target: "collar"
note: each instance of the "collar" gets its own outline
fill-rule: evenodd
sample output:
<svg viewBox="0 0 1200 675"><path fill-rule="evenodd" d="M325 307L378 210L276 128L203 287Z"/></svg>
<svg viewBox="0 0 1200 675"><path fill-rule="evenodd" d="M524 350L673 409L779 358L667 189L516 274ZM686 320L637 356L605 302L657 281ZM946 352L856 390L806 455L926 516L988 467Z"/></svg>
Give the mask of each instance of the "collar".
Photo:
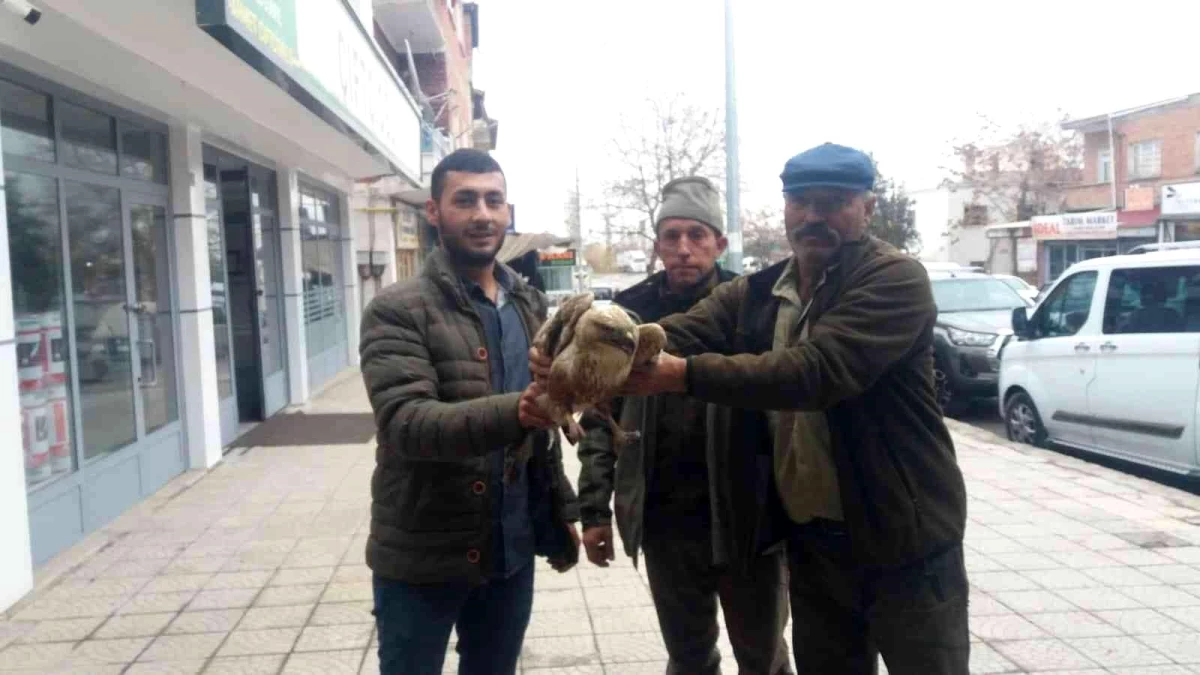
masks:
<svg viewBox="0 0 1200 675"><path fill-rule="evenodd" d="M686 290L681 292L672 291L669 287L667 273L663 271L659 284L659 294L663 299L674 300L689 300L708 294L719 282L719 268L716 266L694 285Z"/></svg>
<svg viewBox="0 0 1200 675"><path fill-rule="evenodd" d="M804 306L799 294L798 279L798 265L794 256L788 259L782 273L773 286L771 292L773 296L782 298L800 307ZM827 281L831 272L836 272L840 265L840 260L836 258L822 271L821 276L813 290L813 297L816 293Z"/></svg>

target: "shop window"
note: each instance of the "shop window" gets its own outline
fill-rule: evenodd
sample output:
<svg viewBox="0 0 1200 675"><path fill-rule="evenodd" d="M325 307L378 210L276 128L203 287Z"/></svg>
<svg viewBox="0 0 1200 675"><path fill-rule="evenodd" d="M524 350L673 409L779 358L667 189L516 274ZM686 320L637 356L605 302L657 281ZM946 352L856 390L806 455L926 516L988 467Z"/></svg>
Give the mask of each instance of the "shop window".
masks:
<svg viewBox="0 0 1200 675"><path fill-rule="evenodd" d="M1106 299L1103 329L1106 334L1131 334L1200 332L1200 267L1150 268L1113 270Z"/></svg>
<svg viewBox="0 0 1200 675"><path fill-rule="evenodd" d="M56 105L56 111L60 119L63 145L62 150L63 162L69 166L96 172L114 175L117 173L117 162L115 124L116 120L111 116L80 106L59 100Z"/></svg>
<svg viewBox="0 0 1200 675"><path fill-rule="evenodd" d="M12 265L12 283L22 423L21 436L28 487L33 488L58 475L73 472L73 413L69 395L70 363L65 335L66 317L64 304L61 229L57 181L52 178L16 172L5 172L9 246L12 259L21 263Z"/></svg>
<svg viewBox="0 0 1200 675"><path fill-rule="evenodd" d="M0 80L0 119L4 132L0 140L5 154L19 156L47 162L54 162L56 157L50 98L45 95L4 80Z"/></svg>
<svg viewBox="0 0 1200 675"><path fill-rule="evenodd" d="M122 152L121 161L121 172L124 177L166 184L167 180L167 138L165 134L147 129L138 125L122 121L121 126Z"/></svg>
<svg viewBox="0 0 1200 675"><path fill-rule="evenodd" d="M302 185L300 214L301 218L302 262L304 273L304 298L307 350L310 357L318 355L344 341L344 313L342 305L341 272L341 231L338 221L338 202L332 194Z"/></svg>

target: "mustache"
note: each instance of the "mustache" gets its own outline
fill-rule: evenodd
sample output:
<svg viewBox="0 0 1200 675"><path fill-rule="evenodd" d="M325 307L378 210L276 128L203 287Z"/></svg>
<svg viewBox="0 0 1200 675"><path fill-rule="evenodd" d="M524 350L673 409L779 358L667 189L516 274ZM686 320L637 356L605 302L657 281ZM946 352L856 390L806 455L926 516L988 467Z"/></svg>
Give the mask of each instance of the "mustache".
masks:
<svg viewBox="0 0 1200 675"><path fill-rule="evenodd" d="M815 238L824 239L836 242L840 240L839 235L834 231L824 222L814 222L793 230L789 233L788 238L797 244L801 243L803 239L811 237Z"/></svg>

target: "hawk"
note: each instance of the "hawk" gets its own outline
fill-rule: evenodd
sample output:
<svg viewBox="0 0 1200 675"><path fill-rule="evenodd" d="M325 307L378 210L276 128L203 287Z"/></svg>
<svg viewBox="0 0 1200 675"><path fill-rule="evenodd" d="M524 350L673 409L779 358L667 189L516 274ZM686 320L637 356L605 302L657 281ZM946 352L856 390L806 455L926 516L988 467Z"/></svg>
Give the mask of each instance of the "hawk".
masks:
<svg viewBox="0 0 1200 675"><path fill-rule="evenodd" d="M564 300L556 314L542 326L533 340L533 346L553 360L544 395L538 403L554 421L559 422L571 443L578 443L583 433L573 414L590 408L599 411L608 422L618 447L637 437L637 432L626 432L614 421L609 405L634 368L651 362L666 345L666 334L658 324L636 324L628 313L618 305L595 306L593 293L575 294Z"/></svg>

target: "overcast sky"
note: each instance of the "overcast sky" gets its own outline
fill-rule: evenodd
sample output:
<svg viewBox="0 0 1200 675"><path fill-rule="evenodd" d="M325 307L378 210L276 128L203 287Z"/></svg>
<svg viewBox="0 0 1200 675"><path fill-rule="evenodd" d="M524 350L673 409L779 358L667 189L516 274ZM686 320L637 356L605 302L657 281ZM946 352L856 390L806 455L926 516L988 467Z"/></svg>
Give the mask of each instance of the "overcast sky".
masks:
<svg viewBox="0 0 1200 675"><path fill-rule="evenodd" d="M886 1L735 0L737 87L744 207L778 203L779 173L788 157L827 140L873 152L883 172L914 190L935 187L943 177L950 144L979 130L981 113L1008 125L1057 119L1058 115L1088 116L1200 91L1200 2L1189 0L1097 3L1093 0ZM520 231L565 231L564 208L578 167L585 201L599 197L602 183L612 174L606 142L618 131L618 115L637 113L646 97L679 90L699 105L724 108L724 17L722 0L480 0L480 45L475 58L475 86L486 91L488 113L500 122L496 155L508 175ZM585 228L598 220L585 212Z"/></svg>

